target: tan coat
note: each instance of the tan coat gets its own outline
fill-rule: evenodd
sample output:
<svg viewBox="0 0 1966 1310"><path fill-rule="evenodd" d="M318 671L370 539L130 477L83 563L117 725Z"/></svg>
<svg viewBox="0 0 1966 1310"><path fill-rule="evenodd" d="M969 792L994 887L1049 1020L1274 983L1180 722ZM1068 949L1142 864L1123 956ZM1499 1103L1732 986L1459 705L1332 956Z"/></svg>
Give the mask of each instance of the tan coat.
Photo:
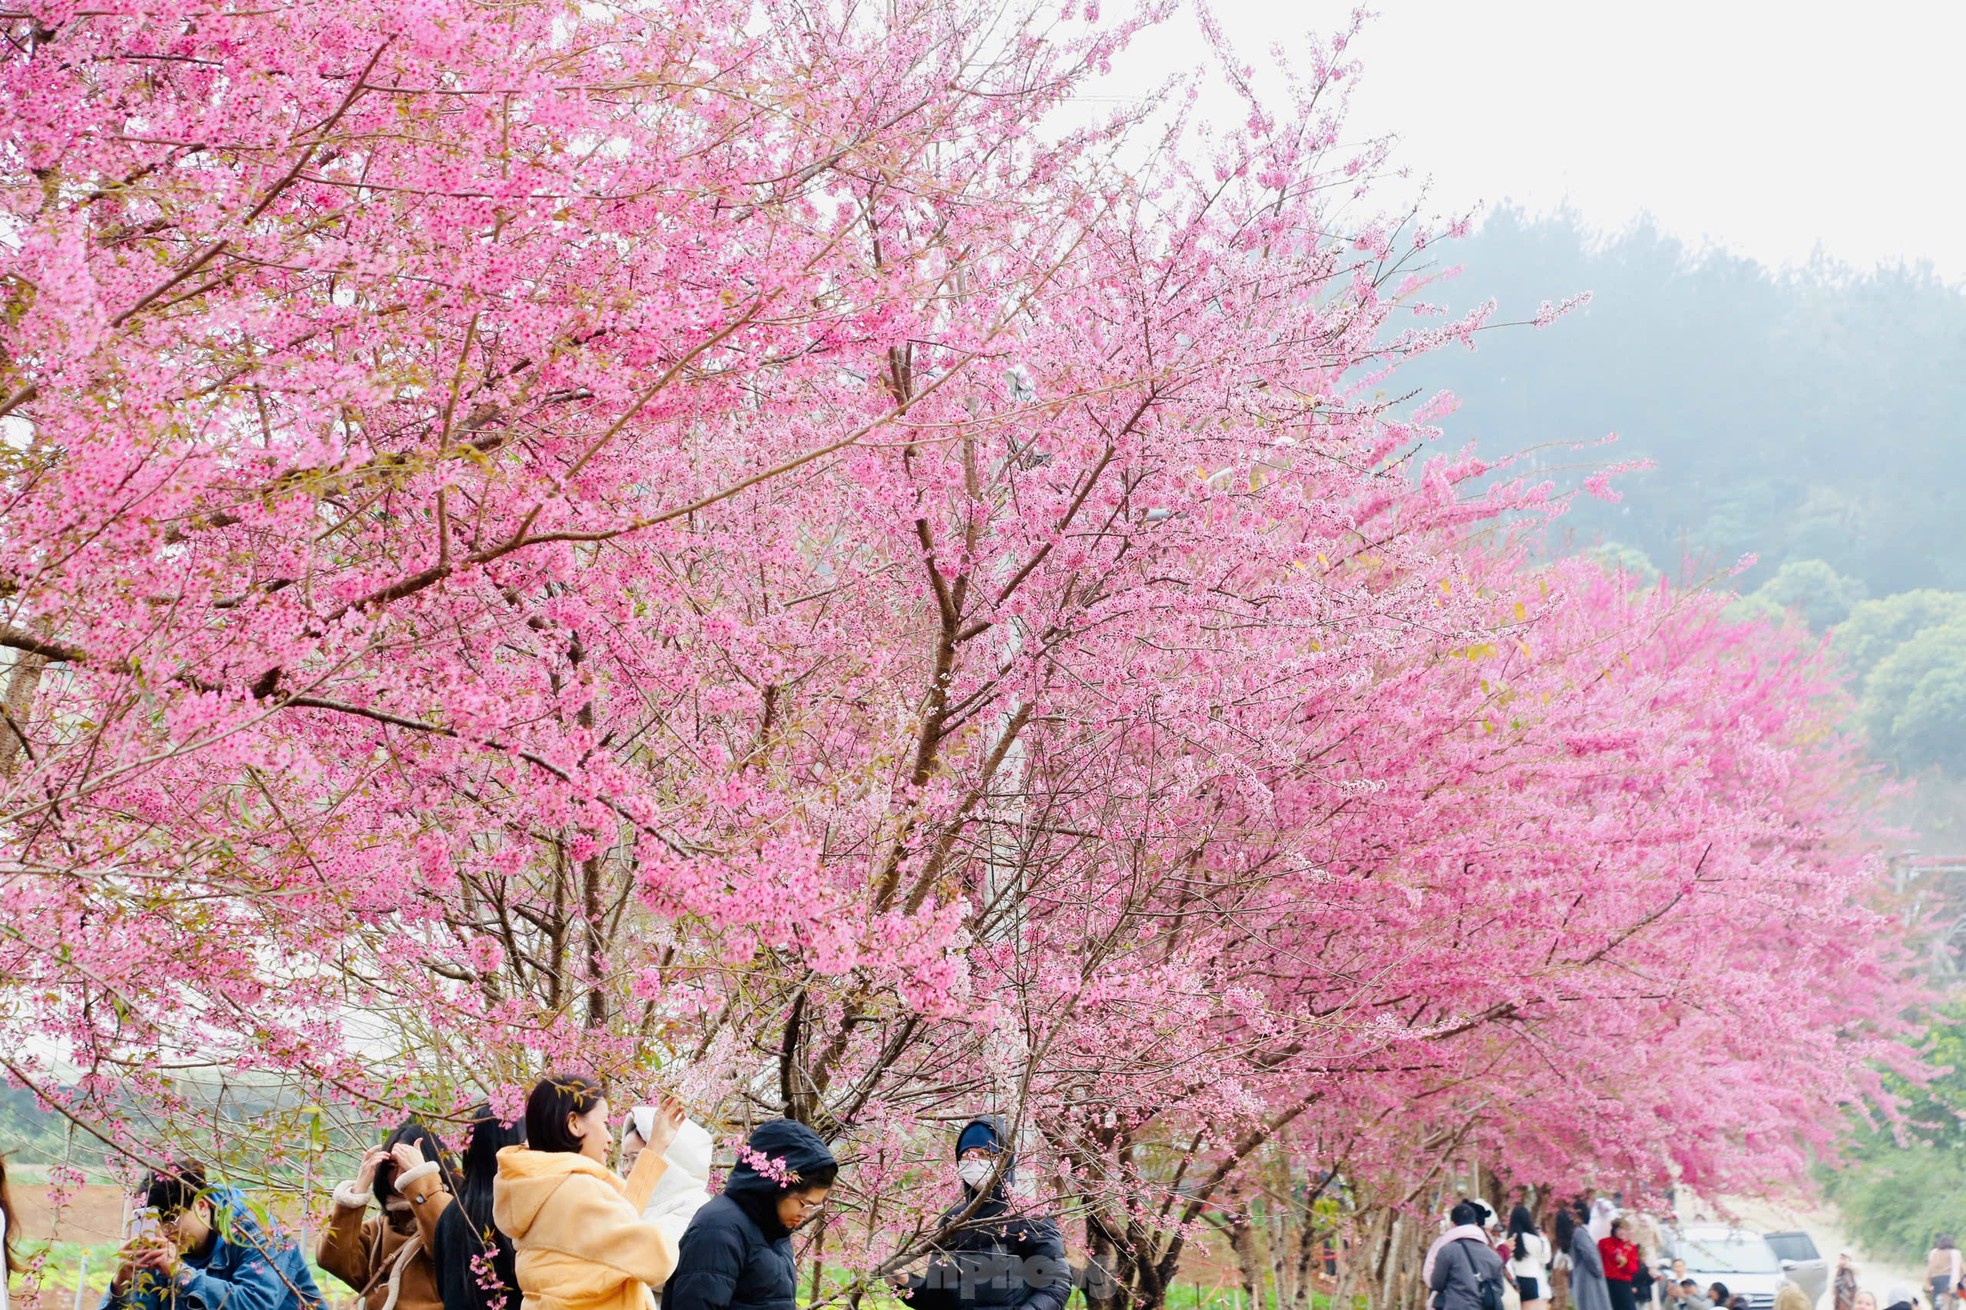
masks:
<svg viewBox="0 0 1966 1310"><path fill-rule="evenodd" d="M493 1207L494 1223L514 1242L517 1280L523 1296L523 1310L649 1310L653 1305L651 1286L664 1284L676 1265L677 1249L673 1236L641 1214L668 1163L655 1150L644 1151L626 1182L604 1166L574 1152L543 1152L516 1145L500 1151Z"/></svg>
<svg viewBox="0 0 1966 1310"><path fill-rule="evenodd" d="M362 1295L365 1310L443 1310L431 1254L437 1218L452 1201L435 1163L427 1162L398 1176L397 1192L411 1203L404 1219L369 1212L372 1193L354 1191L351 1182L336 1187L332 1216L318 1243L316 1261L323 1270L334 1275Z"/></svg>

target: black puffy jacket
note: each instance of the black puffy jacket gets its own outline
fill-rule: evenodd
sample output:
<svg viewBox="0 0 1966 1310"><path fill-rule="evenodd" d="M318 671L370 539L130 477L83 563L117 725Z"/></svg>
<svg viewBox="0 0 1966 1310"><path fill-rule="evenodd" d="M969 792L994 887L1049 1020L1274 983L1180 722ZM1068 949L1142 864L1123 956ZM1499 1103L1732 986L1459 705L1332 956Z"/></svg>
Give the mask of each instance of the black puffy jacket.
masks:
<svg viewBox="0 0 1966 1310"><path fill-rule="evenodd" d="M777 1219L776 1203L787 1187L753 1169L747 1162L733 1168L722 1193L696 1212L680 1241L678 1264L662 1291L662 1310L796 1310L796 1263L790 1234ZM750 1150L780 1161L792 1171L810 1176L815 1169L835 1167L835 1160L822 1139L808 1127L789 1120L773 1120L759 1127L749 1139Z"/></svg>
<svg viewBox="0 0 1966 1310"><path fill-rule="evenodd" d="M934 1248L925 1274L910 1277L905 1295L911 1310L1062 1310L1072 1290L1072 1277L1059 1230L1050 1218L1016 1211L1005 1199L1003 1187L1013 1179L1011 1163L1007 1160L996 1190L979 1204L974 1191L964 1186L964 1199L944 1212L937 1227L947 1228L967 1211L969 1216ZM988 1126L999 1143L1005 1139L1003 1121L993 1116L971 1122Z"/></svg>

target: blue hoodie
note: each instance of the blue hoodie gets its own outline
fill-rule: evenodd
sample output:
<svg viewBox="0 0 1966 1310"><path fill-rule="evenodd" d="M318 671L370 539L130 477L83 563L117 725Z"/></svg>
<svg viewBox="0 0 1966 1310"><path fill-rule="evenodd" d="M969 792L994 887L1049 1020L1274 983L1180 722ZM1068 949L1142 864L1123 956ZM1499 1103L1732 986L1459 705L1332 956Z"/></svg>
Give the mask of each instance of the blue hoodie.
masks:
<svg viewBox="0 0 1966 1310"><path fill-rule="evenodd" d="M270 1230L253 1215L239 1190L220 1187L209 1192L213 1216L213 1236L205 1252L183 1256L179 1275L169 1283L147 1272L134 1275L120 1295L112 1289L101 1301L99 1310L179 1310L192 1305L213 1310L321 1310L323 1300L297 1244L277 1229Z"/></svg>

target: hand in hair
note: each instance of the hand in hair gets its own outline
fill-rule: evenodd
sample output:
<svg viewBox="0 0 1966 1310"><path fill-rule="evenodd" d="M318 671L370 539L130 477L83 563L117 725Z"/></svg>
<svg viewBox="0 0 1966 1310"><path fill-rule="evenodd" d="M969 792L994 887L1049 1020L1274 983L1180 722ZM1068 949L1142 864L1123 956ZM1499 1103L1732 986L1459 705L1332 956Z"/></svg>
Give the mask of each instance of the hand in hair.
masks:
<svg viewBox="0 0 1966 1310"><path fill-rule="evenodd" d="M654 1144L657 1156L664 1155L686 1118L686 1114L679 1099L667 1094L656 1098L652 1106L651 1130L657 1140L653 1143L642 1138L640 1128L641 1114L639 1108L631 1113L624 1128L621 1145L622 1157L622 1172L627 1173L645 1148Z"/></svg>
<svg viewBox="0 0 1966 1310"><path fill-rule="evenodd" d="M398 1176L427 1162L420 1144L406 1141L398 1143L388 1151L398 1168Z"/></svg>
<svg viewBox="0 0 1966 1310"><path fill-rule="evenodd" d="M366 1193L372 1191L379 1166L390 1156L382 1147L378 1146L367 1149L362 1158L355 1181L355 1192Z"/></svg>
<svg viewBox="0 0 1966 1310"><path fill-rule="evenodd" d="M681 1099L669 1094L663 1094L653 1102L654 1111L651 1136L646 1146L659 1156L663 1155L674 1141L686 1118L686 1113Z"/></svg>

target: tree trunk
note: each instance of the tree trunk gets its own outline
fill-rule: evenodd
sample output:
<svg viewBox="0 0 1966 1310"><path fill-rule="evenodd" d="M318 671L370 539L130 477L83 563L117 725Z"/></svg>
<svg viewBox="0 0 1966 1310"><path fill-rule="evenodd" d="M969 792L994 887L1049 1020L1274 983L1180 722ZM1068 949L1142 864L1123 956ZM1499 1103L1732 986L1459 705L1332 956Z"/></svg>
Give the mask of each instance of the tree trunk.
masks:
<svg viewBox="0 0 1966 1310"><path fill-rule="evenodd" d="M14 661L8 675L0 704L4 704L6 719L0 722L0 779L11 780L17 773L22 760L28 753L28 745L15 727L24 728L38 683L48 663L44 655L24 654Z"/></svg>
<svg viewBox="0 0 1966 1310"><path fill-rule="evenodd" d="M1244 1290L1249 1297L1249 1310L1267 1310L1264 1296L1265 1268L1260 1242L1247 1210L1238 1208L1229 1219L1228 1232L1231 1248L1235 1255Z"/></svg>
<svg viewBox="0 0 1966 1310"><path fill-rule="evenodd" d="M1126 1299L1125 1284L1116 1246L1108 1237L1096 1217L1088 1215L1086 1222L1086 1242L1087 1261L1083 1281L1083 1292L1087 1310L1122 1310Z"/></svg>

